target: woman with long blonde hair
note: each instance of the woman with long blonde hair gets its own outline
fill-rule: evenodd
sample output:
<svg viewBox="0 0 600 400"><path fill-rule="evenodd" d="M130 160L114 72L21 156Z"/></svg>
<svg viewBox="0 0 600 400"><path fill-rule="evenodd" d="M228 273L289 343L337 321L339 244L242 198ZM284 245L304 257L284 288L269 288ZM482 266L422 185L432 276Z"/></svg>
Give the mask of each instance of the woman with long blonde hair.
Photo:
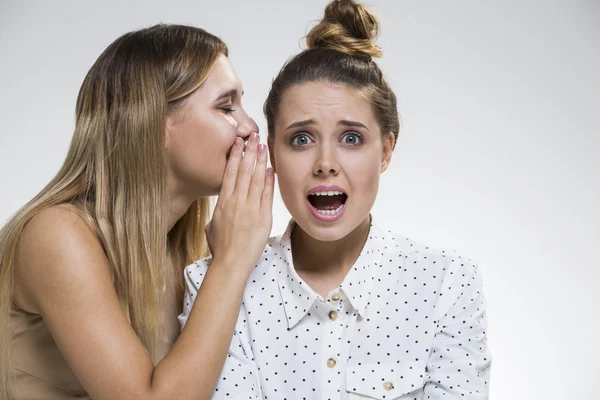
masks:
<svg viewBox="0 0 600 400"><path fill-rule="evenodd" d="M122 35L103 52L86 76L77 98L75 130L66 160L54 179L7 222L0 232L0 399L161 399L210 398L226 356L246 281L265 245L271 228L273 171L266 168L266 148L259 143L256 124L241 106L242 85L227 57L227 46L218 38L199 28L175 25L159 25ZM183 267L210 251L215 259L184 330L179 334L177 317L181 310L184 286ZM220 195L209 225L209 196Z"/></svg>

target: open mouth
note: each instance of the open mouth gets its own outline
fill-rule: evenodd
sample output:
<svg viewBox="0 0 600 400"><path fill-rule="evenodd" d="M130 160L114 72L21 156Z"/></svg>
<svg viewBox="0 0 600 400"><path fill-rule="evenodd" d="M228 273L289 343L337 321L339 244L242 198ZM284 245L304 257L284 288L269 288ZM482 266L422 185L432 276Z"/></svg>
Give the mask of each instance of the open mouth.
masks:
<svg viewBox="0 0 600 400"><path fill-rule="evenodd" d="M308 195L307 198L314 211L320 216L328 218L335 217L341 213L348 198L347 194L338 190L333 190L329 191L316 191Z"/></svg>

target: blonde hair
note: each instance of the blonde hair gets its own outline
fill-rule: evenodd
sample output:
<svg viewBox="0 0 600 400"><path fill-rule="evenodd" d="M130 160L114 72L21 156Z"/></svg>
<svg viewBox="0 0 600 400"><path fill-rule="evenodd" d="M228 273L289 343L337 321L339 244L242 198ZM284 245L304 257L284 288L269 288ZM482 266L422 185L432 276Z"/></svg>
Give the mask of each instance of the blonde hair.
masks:
<svg viewBox="0 0 600 400"><path fill-rule="evenodd" d="M219 55L228 55L227 47L220 39L201 29L187 26L161 24L122 35L103 52L87 74L77 98L75 131L64 163L55 178L36 196L14 215L0 231L0 398L9 398L12 375L11 346L9 323L17 255L20 239L25 226L36 214L49 207L65 203L71 203L95 232L104 249L113 272L116 292L133 328L155 362L161 355L157 353L157 340L162 331L162 300L165 283L165 269L168 254L172 255L174 271L180 283L180 297L183 292L183 266L205 256L207 251L204 229L209 217L209 198L196 200L183 217L168 231L167 165L165 151L165 122L168 112L177 112L180 105L206 79Z"/></svg>

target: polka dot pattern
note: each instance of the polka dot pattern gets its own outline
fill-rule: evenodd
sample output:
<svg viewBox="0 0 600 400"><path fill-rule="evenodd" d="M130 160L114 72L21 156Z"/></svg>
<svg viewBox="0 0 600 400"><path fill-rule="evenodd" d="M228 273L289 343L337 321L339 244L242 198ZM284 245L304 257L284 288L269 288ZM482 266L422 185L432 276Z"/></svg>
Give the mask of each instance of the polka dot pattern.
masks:
<svg viewBox="0 0 600 400"><path fill-rule="evenodd" d="M491 361L486 338L487 326L480 270L471 260L453 251L432 249L373 225L362 253L340 286L323 298L315 292L298 276L293 267L290 236L293 221L284 235L271 239L249 279L227 359L214 393L213 399L305 399L346 400L370 398L375 399L487 399ZM211 260L205 259L186 267L187 290L180 322L183 326Z"/></svg>

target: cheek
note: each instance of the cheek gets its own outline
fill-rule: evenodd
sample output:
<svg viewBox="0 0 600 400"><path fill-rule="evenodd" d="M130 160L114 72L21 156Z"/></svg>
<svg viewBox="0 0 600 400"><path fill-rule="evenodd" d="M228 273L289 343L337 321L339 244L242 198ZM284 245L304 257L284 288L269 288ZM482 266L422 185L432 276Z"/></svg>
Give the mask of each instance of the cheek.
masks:
<svg viewBox="0 0 600 400"><path fill-rule="evenodd" d="M214 118L210 121L206 121L200 118L190 119L176 129L170 137L169 146L167 152L170 165L178 177L186 181L191 180L208 184L215 179L220 179L226 164L226 154L236 138L236 128L228 121L221 117L220 119Z"/></svg>
<svg viewBox="0 0 600 400"><path fill-rule="evenodd" d="M286 201L286 202L296 198L298 193L302 193L305 189L306 177L311 175L312 165L309 159L301 153L295 152L291 152L281 151L277 146L274 150L276 162L278 182L281 195Z"/></svg>
<svg viewBox="0 0 600 400"><path fill-rule="evenodd" d="M198 126L196 134L200 145L206 148L207 152L219 152L224 147L228 150L233 143L237 134L237 125L232 117L220 115L222 116L216 116Z"/></svg>
<svg viewBox="0 0 600 400"><path fill-rule="evenodd" d="M357 191L369 195L375 196L378 189L380 177L380 162L381 158L380 154L365 154L366 157L347 157L348 161L344 167L344 171L353 191Z"/></svg>
<svg viewBox="0 0 600 400"><path fill-rule="evenodd" d="M189 160L193 161L195 165L201 164L204 168L209 169L216 168L221 170L222 164L226 164L226 155L233 144L237 136L237 132L235 122L231 118L222 115L213 117L208 121L202 121L194 126L192 130L188 131L187 146L186 150Z"/></svg>
<svg viewBox="0 0 600 400"><path fill-rule="evenodd" d="M283 162L277 162L277 173L278 181L282 197L289 197L294 188L301 189L302 187L300 184L302 180L299 173L299 169L292 164L288 158Z"/></svg>

